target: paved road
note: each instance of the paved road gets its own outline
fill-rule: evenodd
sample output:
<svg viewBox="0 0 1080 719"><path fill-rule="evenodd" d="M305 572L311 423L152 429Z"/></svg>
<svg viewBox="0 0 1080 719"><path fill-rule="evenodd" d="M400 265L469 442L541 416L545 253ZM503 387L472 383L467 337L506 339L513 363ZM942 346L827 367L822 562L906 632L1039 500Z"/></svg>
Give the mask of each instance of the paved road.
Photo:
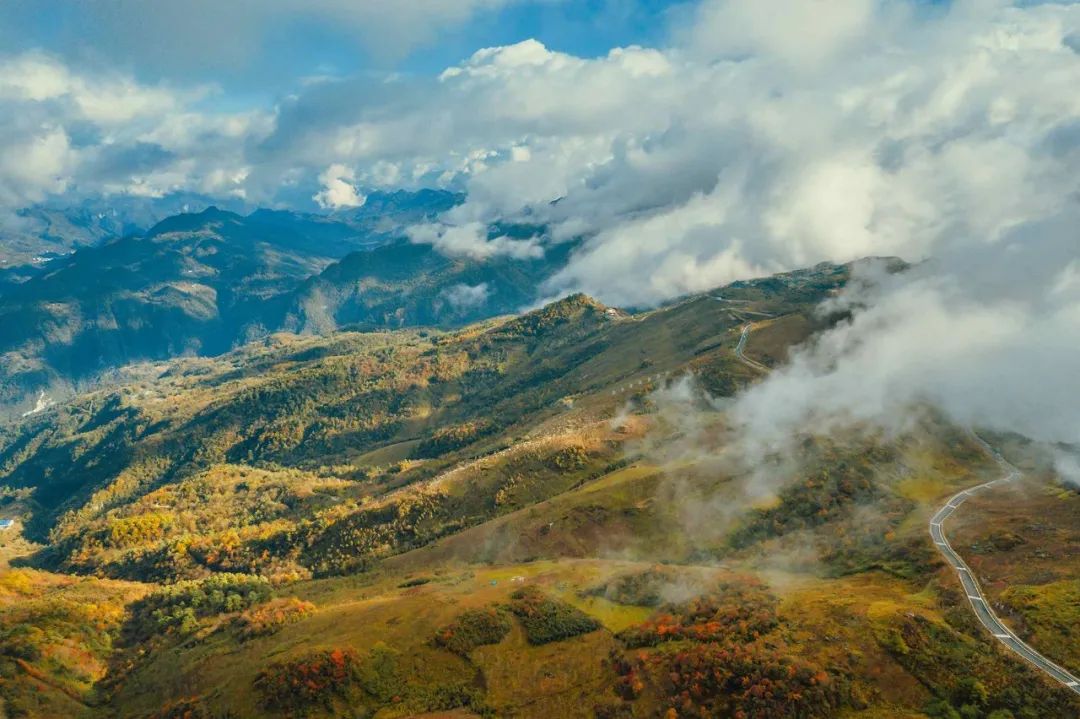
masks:
<svg viewBox="0 0 1080 719"><path fill-rule="evenodd" d="M1046 658L1016 636L995 614L969 567L950 545L943 530L943 523L970 497L990 488L1014 482L1021 477L1020 471L1008 463L1001 455L980 439L979 441L1006 473L1004 477L963 490L954 496L931 518L929 527L931 538L937 548L956 572L974 613L984 627L1007 648L1075 693L1080 694L1080 680L1058 665Z"/></svg>
<svg viewBox="0 0 1080 719"><path fill-rule="evenodd" d="M758 362L747 357L744 353L745 347L752 329L753 323L746 323L742 328L740 337L735 349L736 357L745 364L757 370L764 372L769 372L769 368Z"/></svg>

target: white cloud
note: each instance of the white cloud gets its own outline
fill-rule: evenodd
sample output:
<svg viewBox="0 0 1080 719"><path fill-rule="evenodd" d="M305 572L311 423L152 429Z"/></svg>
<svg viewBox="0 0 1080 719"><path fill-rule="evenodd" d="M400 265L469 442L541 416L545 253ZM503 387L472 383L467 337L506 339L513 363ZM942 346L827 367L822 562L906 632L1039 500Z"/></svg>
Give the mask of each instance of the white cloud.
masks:
<svg viewBox="0 0 1080 719"><path fill-rule="evenodd" d="M444 291L441 295L451 306L455 310L461 312L468 312L483 306L487 301L490 294L488 283L480 283L476 285L470 285L462 283L453 286Z"/></svg>
<svg viewBox="0 0 1080 719"><path fill-rule="evenodd" d="M0 202L15 204L40 201L49 193L59 193L64 191L68 184L68 172L74 161L74 155L67 135L61 127L42 127L39 131L20 137L18 142L0 148Z"/></svg>
<svg viewBox="0 0 1080 719"><path fill-rule="evenodd" d="M930 403L959 424L1020 433L1047 442L1080 442L1080 410L1072 399L1080 389L1080 303L1074 294L1071 302L1061 303L1051 298L1053 287L1042 282L1056 273L1050 263L1028 255L1012 258L1003 253L982 268L957 256L913 271L866 292L850 293L867 307L855 313L852 320L821 336L818 342L740 398L733 412L746 437L768 449L780 448L794 433L808 431L827 434L835 429L863 426L901 429L919 407ZM1065 231L1029 248L1052 259L1061 251L1076 253L1076 232ZM994 290L1001 272L1024 286L1006 294Z"/></svg>
<svg viewBox="0 0 1080 719"><path fill-rule="evenodd" d="M795 70L816 64L836 55L865 35L879 5L878 0L758 0L751 2L736 0L716 0L703 3L694 17L686 39L692 51L709 59L750 57L782 60Z"/></svg>
<svg viewBox="0 0 1080 719"><path fill-rule="evenodd" d="M444 254L454 257L466 257L478 260L487 259L496 255L505 255L515 259L535 259L543 256L543 250L537 239L518 240L503 236L488 239L486 224L479 222L472 222L462 225L428 224L414 226L408 229L409 240L418 244L431 244Z"/></svg>
<svg viewBox="0 0 1080 719"><path fill-rule="evenodd" d="M332 164L318 177L323 189L312 197L321 208L328 209L352 208L362 206L366 200L366 196L360 194L352 183L355 182L355 171L341 164Z"/></svg>
<svg viewBox="0 0 1080 719"><path fill-rule="evenodd" d="M204 87L178 88L142 85L129 76L115 73L77 73L52 56L32 52L0 59L0 202L7 210L69 192L73 200L83 195L122 194L157 197L173 191L200 191L222 196L243 196L250 169L244 158L245 144L271 129L269 112L211 113L196 109L212 90Z"/></svg>

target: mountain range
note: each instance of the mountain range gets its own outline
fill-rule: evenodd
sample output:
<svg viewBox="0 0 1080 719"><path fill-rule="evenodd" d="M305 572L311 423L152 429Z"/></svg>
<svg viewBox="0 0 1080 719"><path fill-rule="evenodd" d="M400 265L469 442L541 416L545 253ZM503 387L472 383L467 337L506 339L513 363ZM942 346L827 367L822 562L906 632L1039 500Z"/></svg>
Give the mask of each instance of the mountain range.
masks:
<svg viewBox="0 0 1080 719"><path fill-rule="evenodd" d="M326 216L259 209L245 216L215 207L165 218L145 231L102 241L54 258L0 286L0 406L10 414L31 411L34 405L88 386L128 363L189 355L217 355L247 341L278 331L321 333L344 327L371 329L426 325L449 326L519 310L540 300L542 282L564 264L575 243L563 243L542 258L519 260L497 257L484 260L446 257L428 245L413 244L404 237L404 227L433 218L462 200L454 193L428 190L371 195L363 207Z"/></svg>

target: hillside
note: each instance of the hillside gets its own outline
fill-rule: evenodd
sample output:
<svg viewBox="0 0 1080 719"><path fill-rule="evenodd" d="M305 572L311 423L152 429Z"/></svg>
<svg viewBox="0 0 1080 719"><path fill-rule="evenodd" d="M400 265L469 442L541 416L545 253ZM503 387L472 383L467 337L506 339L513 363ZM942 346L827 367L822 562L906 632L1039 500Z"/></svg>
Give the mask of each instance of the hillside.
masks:
<svg viewBox="0 0 1080 719"><path fill-rule="evenodd" d="M49 390L54 383L78 384L105 370L142 358L162 358L195 352L219 352L227 349L244 328L258 321L265 300L324 267L332 258L310 255L283 244L276 236L249 225L239 215L213 209L197 214L166 219L143 236L129 236L54 260L46 271L6 291L0 298L0 353L4 355L3 399L10 403L27 391Z"/></svg>
<svg viewBox="0 0 1080 719"><path fill-rule="evenodd" d="M494 258L485 261L448 259L427 245L414 245L402 238L403 228L452 207L461 197L445 192L374 194L363 207L326 216L260 209L246 216L213 208L166 218L147 231L85 248L56 258L24 275L13 269L0 286L0 414L20 414L90 386L131 362L195 355L214 356L277 330L322 334L343 327L366 329L427 325L453 326L513 311L537 302L540 283L564 264L571 242L543 258L522 261Z"/></svg>
<svg viewBox="0 0 1080 719"><path fill-rule="evenodd" d="M985 637L926 535L926 520L941 500L994 468L970 437L930 413L901 437L809 438L768 489L754 486L756 474L725 459L725 399L787 357L788 349L835 320L813 310L849 276L847 267L823 266L732 286L642 314L625 314L579 294L523 315L448 331L420 329L315 336L275 335L217 357L128 367L122 387L88 393L2 429L0 449L5 511L19 518L32 545L12 545L18 597L4 624L0 692L11 714L107 716L411 716L450 711L446 716L1063 717L1076 714L1071 698ZM89 595L110 615L93 637L84 634L87 621L47 609L61 623L47 636L21 634L25 602L72 611ZM736 353L742 326L753 323L743 360ZM81 653L55 662L57 640ZM57 594L77 576L81 595Z"/></svg>

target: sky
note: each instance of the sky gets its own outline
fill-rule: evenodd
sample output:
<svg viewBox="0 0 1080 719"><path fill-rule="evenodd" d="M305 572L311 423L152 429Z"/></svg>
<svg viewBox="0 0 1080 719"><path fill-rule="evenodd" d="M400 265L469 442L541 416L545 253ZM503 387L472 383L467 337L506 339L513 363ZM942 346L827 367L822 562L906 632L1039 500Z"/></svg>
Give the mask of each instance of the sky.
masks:
<svg viewBox="0 0 1080 719"><path fill-rule="evenodd" d="M692 0L678 4L637 0L189 0L185 2L7 0L0 9L0 219L26 205L192 192L262 206L335 211L357 206L376 189L443 187L467 192L465 203L407 234L450 255L538 257L554 243L581 240L569 263L546 287L551 297L584 290L611 304L646 306L741 279L824 262L890 255L924 263L901 282L879 281L845 296L857 312L744 399L739 416L761 437L769 427L838 421L882 422L907 405L934 400L958 420L1018 429L1049 441L1080 441L1080 237L1080 7L1072 2L861 0ZM533 238L492 237L493 223L519 219L546 228Z"/></svg>

